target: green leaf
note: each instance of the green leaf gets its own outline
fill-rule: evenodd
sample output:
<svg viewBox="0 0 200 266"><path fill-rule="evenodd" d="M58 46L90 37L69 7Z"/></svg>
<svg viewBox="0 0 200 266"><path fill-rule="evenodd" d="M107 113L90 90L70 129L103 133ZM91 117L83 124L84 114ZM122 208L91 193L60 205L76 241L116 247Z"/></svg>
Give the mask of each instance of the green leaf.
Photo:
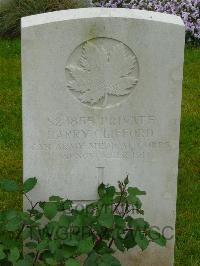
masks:
<svg viewBox="0 0 200 266"><path fill-rule="evenodd" d="M27 254L28 255L25 255L23 259L18 260L17 263L13 264L16 266L32 266L33 264L34 258Z"/></svg>
<svg viewBox="0 0 200 266"><path fill-rule="evenodd" d="M4 246L2 245L0 245L0 260L3 260L6 256L6 254L4 252Z"/></svg>
<svg viewBox="0 0 200 266"><path fill-rule="evenodd" d="M131 226L137 229L144 230L146 230L150 226L148 222L147 222L142 218L135 218L137 219L132 219L132 222L130 224Z"/></svg>
<svg viewBox="0 0 200 266"><path fill-rule="evenodd" d="M138 231L137 231L135 235L135 240L138 246L143 250L144 250L148 247L149 243L149 241L142 232Z"/></svg>
<svg viewBox="0 0 200 266"><path fill-rule="evenodd" d="M18 187L17 183L15 182L17 181L6 179L5 180L1 180L0 183L0 187L3 191L8 192L13 192L17 191Z"/></svg>
<svg viewBox="0 0 200 266"><path fill-rule="evenodd" d="M98 194L101 199L105 193L106 186L104 185L106 184L101 183L98 188Z"/></svg>
<svg viewBox="0 0 200 266"><path fill-rule="evenodd" d="M15 248L10 249L10 252L8 256L8 260L13 263L14 263L19 259L20 255L19 249L17 247L13 247Z"/></svg>
<svg viewBox="0 0 200 266"><path fill-rule="evenodd" d="M40 252L40 259L41 257L40 261L42 262L42 264L43 265L40 265L41 264L41 263L35 265L39 266L47 266L45 265L47 265L46 260L46 259L50 258L54 258L52 254L48 250L44 250L41 254Z"/></svg>
<svg viewBox="0 0 200 266"><path fill-rule="evenodd" d="M24 241L25 240L31 237L31 232L29 228L25 228L22 233L22 237Z"/></svg>
<svg viewBox="0 0 200 266"><path fill-rule="evenodd" d="M102 204L105 205L111 205L113 202L113 197L107 194L105 194L101 199Z"/></svg>
<svg viewBox="0 0 200 266"><path fill-rule="evenodd" d="M18 241L14 239L8 238L8 236L4 238L3 234L0 238L2 242L3 240L5 248L6 250L10 249L9 250L16 247L20 248L21 247L21 243L20 243L18 239Z"/></svg>
<svg viewBox="0 0 200 266"><path fill-rule="evenodd" d="M128 174L124 181L124 184L127 185L129 184L129 181Z"/></svg>
<svg viewBox="0 0 200 266"><path fill-rule="evenodd" d="M25 223L30 225L34 223L34 221L32 221L30 216L29 213L24 212L20 212L22 213L19 213L19 216L21 220L25 222Z"/></svg>
<svg viewBox="0 0 200 266"><path fill-rule="evenodd" d="M133 194L129 194L127 198L128 203L132 205L135 205L139 210L142 206L142 203L138 197L137 197Z"/></svg>
<svg viewBox="0 0 200 266"><path fill-rule="evenodd" d="M37 183L37 179L34 177L30 178L29 178L24 182L23 187L23 192L26 193L27 193L33 189Z"/></svg>
<svg viewBox="0 0 200 266"><path fill-rule="evenodd" d="M37 247L37 243L35 242L28 242L24 245L28 248L31 249L35 249Z"/></svg>
<svg viewBox="0 0 200 266"><path fill-rule="evenodd" d="M79 245L79 241L76 239L67 239L63 241L63 243L69 246L73 246L74 247Z"/></svg>
<svg viewBox="0 0 200 266"><path fill-rule="evenodd" d="M53 201L56 202L61 201L64 199L58 196L51 196L50 198L49 196L49 201Z"/></svg>
<svg viewBox="0 0 200 266"><path fill-rule="evenodd" d="M122 252L126 251L125 250L124 243L122 238L118 237L119 238L115 238L114 241L115 245L119 251L120 250Z"/></svg>
<svg viewBox="0 0 200 266"><path fill-rule="evenodd" d="M47 239L42 240L39 244L38 244L36 248L38 250L36 251L41 251L47 248L49 243Z"/></svg>
<svg viewBox="0 0 200 266"><path fill-rule="evenodd" d="M45 260L48 265L51 265L56 266L57 265L57 261L53 258L49 257L50 258L46 258Z"/></svg>
<svg viewBox="0 0 200 266"><path fill-rule="evenodd" d="M124 219L120 216L119 215L115 215L114 218L115 226L118 228L123 229L125 227L125 223Z"/></svg>
<svg viewBox="0 0 200 266"><path fill-rule="evenodd" d="M98 256L96 252L92 251L88 256L85 261L84 264L84 266L93 266L97 265L97 262Z"/></svg>
<svg viewBox="0 0 200 266"><path fill-rule="evenodd" d="M44 205L44 213L45 217L49 219L50 220L54 218L56 216L57 212L57 207L56 203L52 202L46 202Z"/></svg>
<svg viewBox="0 0 200 266"><path fill-rule="evenodd" d="M134 196L141 195L146 195L146 192L144 191L139 190L137 187L129 187L128 189L128 193Z"/></svg>
<svg viewBox="0 0 200 266"><path fill-rule="evenodd" d="M64 214L62 214L59 219L59 223L58 221L59 225L59 226L66 227L68 227L71 222L71 219L69 218L70 217Z"/></svg>
<svg viewBox="0 0 200 266"><path fill-rule="evenodd" d="M50 235L55 234L58 228L58 223L55 221L50 221L46 226L47 231Z"/></svg>
<svg viewBox="0 0 200 266"><path fill-rule="evenodd" d="M63 252L64 257L67 259L75 255L77 250L77 248L72 246L64 246L62 250Z"/></svg>
<svg viewBox="0 0 200 266"><path fill-rule="evenodd" d="M70 258L72 259L69 259L66 263L65 261L65 266L80 266L80 264L77 260Z"/></svg>
<svg viewBox="0 0 200 266"><path fill-rule="evenodd" d="M110 186L106 188L106 194L112 198L113 198L113 197L115 194L116 190L114 186Z"/></svg>
<svg viewBox="0 0 200 266"><path fill-rule="evenodd" d="M21 225L21 220L18 216L17 218L10 220L9 220L5 226L5 229L10 232L13 232L19 229Z"/></svg>
<svg viewBox="0 0 200 266"><path fill-rule="evenodd" d="M103 263L104 261L105 265L105 266L109 265L110 266L121 266L121 264L115 257L110 254L105 254L103 255L102 255L101 259Z"/></svg>
<svg viewBox="0 0 200 266"><path fill-rule="evenodd" d="M102 258L99 258L96 265L101 266L108 266L105 262L100 259Z"/></svg>
<svg viewBox="0 0 200 266"><path fill-rule="evenodd" d="M113 214L109 212L107 213L102 212L99 217L98 220L99 224L104 227L108 228L112 228L114 220Z"/></svg>
<svg viewBox="0 0 200 266"><path fill-rule="evenodd" d="M98 194L99 192L100 199L103 205L111 205L113 202L113 198L116 192L115 187L111 186L107 186L107 187L103 184L102 183L99 187Z"/></svg>
<svg viewBox="0 0 200 266"><path fill-rule="evenodd" d="M94 247L94 248L96 252L96 253L101 254L101 255L107 253L105 254L112 253L113 253L113 249L109 248L105 242L104 241L100 241L102 242L98 242L100 243Z"/></svg>
<svg viewBox="0 0 200 266"><path fill-rule="evenodd" d="M69 210L72 206L72 201L70 200L65 200L63 203L63 209L65 210Z"/></svg>
<svg viewBox="0 0 200 266"><path fill-rule="evenodd" d="M16 210L9 209L5 211L4 214L4 215L7 220L11 220L16 218L18 214L17 214Z"/></svg>
<svg viewBox="0 0 200 266"><path fill-rule="evenodd" d="M41 237L41 231L39 230L37 229L39 228L31 227L31 239L33 240L40 241Z"/></svg>
<svg viewBox="0 0 200 266"><path fill-rule="evenodd" d="M156 243L161 246L166 246L166 238L158 232L154 230L149 230L148 235L152 241Z"/></svg>
<svg viewBox="0 0 200 266"><path fill-rule="evenodd" d="M84 215L80 214L78 215L76 215L74 220L73 223L74 226L81 227L85 225L84 222L85 224L85 219Z"/></svg>
<svg viewBox="0 0 200 266"><path fill-rule="evenodd" d="M124 239L124 245L127 249L128 250L136 246L137 244L135 240L135 236L133 232L133 230L132 232L131 230L127 232Z"/></svg>
<svg viewBox="0 0 200 266"><path fill-rule="evenodd" d="M78 252L82 254L85 253L87 254L88 253L93 249L94 245L91 237L84 239L79 242L78 248Z"/></svg>
<svg viewBox="0 0 200 266"><path fill-rule="evenodd" d="M134 225L133 224L133 217L129 216L128 215L125 219L128 224L128 225L131 229Z"/></svg>
<svg viewBox="0 0 200 266"><path fill-rule="evenodd" d="M30 213L29 216L30 219L30 215L31 213L31 217L33 217L35 221L40 220L42 217L43 215L44 214L36 209L32 209L27 211Z"/></svg>
<svg viewBox="0 0 200 266"><path fill-rule="evenodd" d="M59 248L59 244L58 241L54 240L53 240L49 242L49 250L52 251L50 252L54 254Z"/></svg>
<svg viewBox="0 0 200 266"><path fill-rule="evenodd" d="M42 210L43 208L44 210L45 202L41 202L40 200L39 205L39 206Z"/></svg>
<svg viewBox="0 0 200 266"><path fill-rule="evenodd" d="M115 194L116 191L114 186L110 186L105 188L103 194L102 192L101 198L100 198L103 205L105 204L106 205L111 205L113 202L113 198Z"/></svg>

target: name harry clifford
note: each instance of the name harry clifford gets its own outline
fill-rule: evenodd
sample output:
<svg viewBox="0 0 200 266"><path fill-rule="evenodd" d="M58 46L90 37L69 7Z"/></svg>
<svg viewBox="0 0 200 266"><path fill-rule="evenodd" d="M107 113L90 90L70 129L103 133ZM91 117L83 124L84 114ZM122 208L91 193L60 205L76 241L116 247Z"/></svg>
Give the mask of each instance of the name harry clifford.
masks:
<svg viewBox="0 0 200 266"><path fill-rule="evenodd" d="M146 138L151 137L155 134L154 133L152 128L141 128L131 129L125 128L121 129L117 128L114 129L105 128L101 129L95 129L97 130L89 129L48 129L48 139L51 140L72 139L80 139L92 137L99 138L106 138L104 139L111 138L122 138L131 137Z"/></svg>

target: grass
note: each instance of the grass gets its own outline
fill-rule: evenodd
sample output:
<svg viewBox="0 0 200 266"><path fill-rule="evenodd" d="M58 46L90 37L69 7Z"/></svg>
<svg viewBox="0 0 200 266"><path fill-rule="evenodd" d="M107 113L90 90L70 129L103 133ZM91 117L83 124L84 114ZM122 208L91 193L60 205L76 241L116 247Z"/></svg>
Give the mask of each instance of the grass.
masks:
<svg viewBox="0 0 200 266"><path fill-rule="evenodd" d="M180 148L179 166L178 187L177 212L176 233L175 265L190 265L195 266L200 265L200 228L199 224L200 220L200 167L199 163L200 151L200 124L199 120L200 108L200 49L186 49L185 53L184 76L183 87L182 114L181 125Z"/></svg>
<svg viewBox="0 0 200 266"><path fill-rule="evenodd" d="M200 217L200 169L198 164L200 135L200 125L199 121L200 105L200 49L185 49L184 81L183 86L182 117L181 124L180 150L178 188L177 213L176 233L175 266L195 266L200 265L200 229L199 225ZM22 149L21 108L21 91L20 56L20 44L19 40L0 40L0 178L10 178L21 181L22 179ZM22 204L22 199L20 195L13 196L12 194L0 193L0 209L11 207L21 208Z"/></svg>
<svg viewBox="0 0 200 266"><path fill-rule="evenodd" d="M2 41L1 39L0 44L0 178L11 178L17 180L22 180L22 139L21 116L21 85L20 62L20 43L18 40L12 41ZM22 206L22 199L20 195L15 195L15 198L13 198L13 194L5 193L0 193L0 209L3 209L7 207L18 207Z"/></svg>

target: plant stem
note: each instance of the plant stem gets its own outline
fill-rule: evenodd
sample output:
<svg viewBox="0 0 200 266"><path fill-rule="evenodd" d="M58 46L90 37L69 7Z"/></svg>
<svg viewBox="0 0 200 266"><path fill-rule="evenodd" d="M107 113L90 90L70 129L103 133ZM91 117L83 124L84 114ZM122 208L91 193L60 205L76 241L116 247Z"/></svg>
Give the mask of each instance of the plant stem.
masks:
<svg viewBox="0 0 200 266"><path fill-rule="evenodd" d="M111 247L113 243L114 240L113 237L109 243L108 247L111 248Z"/></svg>
<svg viewBox="0 0 200 266"><path fill-rule="evenodd" d="M26 197L30 204L32 209L34 208L33 202L31 200L26 193L24 193L25 197Z"/></svg>
<svg viewBox="0 0 200 266"><path fill-rule="evenodd" d="M117 205L115 207L113 211L113 214L116 212L121 203L122 199L123 196L126 188L126 185L122 185L120 188L120 192L121 192L119 201ZM108 245L108 246L110 249L113 243L114 239L113 236ZM124 217L123 214L122 217Z"/></svg>
<svg viewBox="0 0 200 266"><path fill-rule="evenodd" d="M36 265L39 254L39 251L37 251L37 252L34 259L33 266Z"/></svg>
<svg viewBox="0 0 200 266"><path fill-rule="evenodd" d="M17 240L17 238L18 240L23 231L26 225L24 224L23 224L15 239Z"/></svg>
<svg viewBox="0 0 200 266"><path fill-rule="evenodd" d="M121 192L119 201L117 205L115 207L113 211L113 215L114 214L120 205L122 200L123 195L125 191L126 186L124 186L120 188L120 192Z"/></svg>

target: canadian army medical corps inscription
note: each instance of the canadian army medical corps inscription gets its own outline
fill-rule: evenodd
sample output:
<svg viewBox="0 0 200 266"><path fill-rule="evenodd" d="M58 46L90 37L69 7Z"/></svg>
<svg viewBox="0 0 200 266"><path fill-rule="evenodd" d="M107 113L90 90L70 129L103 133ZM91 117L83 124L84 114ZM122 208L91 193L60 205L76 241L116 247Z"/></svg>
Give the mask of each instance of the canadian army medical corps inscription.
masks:
<svg viewBox="0 0 200 266"><path fill-rule="evenodd" d="M74 50L68 60L66 66L67 86L71 92L81 103L86 104L92 107L98 107L103 108L113 106L119 103L130 95L138 81L139 69L137 58L133 51L127 46L121 42L110 38L101 38L103 37L89 40L83 43Z"/></svg>

